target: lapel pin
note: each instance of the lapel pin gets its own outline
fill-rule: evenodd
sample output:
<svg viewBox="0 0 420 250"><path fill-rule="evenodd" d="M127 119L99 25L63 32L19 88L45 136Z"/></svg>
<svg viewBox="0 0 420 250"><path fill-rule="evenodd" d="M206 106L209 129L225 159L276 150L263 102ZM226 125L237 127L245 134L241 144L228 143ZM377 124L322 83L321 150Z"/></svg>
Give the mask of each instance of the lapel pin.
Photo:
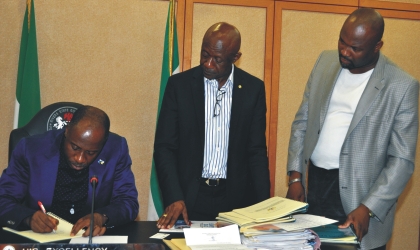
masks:
<svg viewBox="0 0 420 250"><path fill-rule="evenodd" d="M106 162L101 159L99 159L98 162L98 163L102 165Z"/></svg>
<svg viewBox="0 0 420 250"><path fill-rule="evenodd" d="M238 88L241 89L242 87L242 85L238 85Z"/></svg>

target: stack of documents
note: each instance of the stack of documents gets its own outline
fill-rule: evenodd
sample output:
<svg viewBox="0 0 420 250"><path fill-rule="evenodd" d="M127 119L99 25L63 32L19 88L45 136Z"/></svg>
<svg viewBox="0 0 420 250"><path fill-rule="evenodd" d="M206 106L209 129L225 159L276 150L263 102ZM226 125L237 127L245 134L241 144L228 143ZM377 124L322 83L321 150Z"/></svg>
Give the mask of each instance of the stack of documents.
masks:
<svg viewBox="0 0 420 250"><path fill-rule="evenodd" d="M308 205L307 203L302 202L280 197L273 197L266 200L251 206L239 209L235 209L231 212L220 213L216 219L220 222L235 224L239 225L240 227L253 226L269 223L290 222L295 220L289 215L296 213L302 212L306 212Z"/></svg>
<svg viewBox="0 0 420 250"><path fill-rule="evenodd" d="M324 217L307 214L298 214L293 216L296 221L287 223L282 222L278 223L267 223L263 225L243 227L241 228L242 238L242 243L250 247L266 248L271 249L275 248L282 249L318 249L322 241L314 231L309 229L314 227L316 228L338 222L336 220L332 220Z"/></svg>
<svg viewBox="0 0 420 250"><path fill-rule="evenodd" d="M283 231L273 232L269 234L250 236L241 235L241 243L249 248L268 249L294 250L309 249L307 250L319 249L320 243L319 239L315 233L310 230L305 230L293 231L289 232L282 230Z"/></svg>

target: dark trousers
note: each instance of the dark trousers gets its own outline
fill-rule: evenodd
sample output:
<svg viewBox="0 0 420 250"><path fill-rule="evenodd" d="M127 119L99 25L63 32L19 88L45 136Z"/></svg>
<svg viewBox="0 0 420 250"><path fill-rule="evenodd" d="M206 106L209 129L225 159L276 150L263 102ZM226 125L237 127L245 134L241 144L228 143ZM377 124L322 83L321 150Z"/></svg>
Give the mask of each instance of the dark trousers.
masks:
<svg viewBox="0 0 420 250"><path fill-rule="evenodd" d="M312 214L326 217L332 219L338 220L340 224L344 223L347 217L344 211L340 197L339 178L339 169L328 170L315 166L310 162L308 173L308 188L307 200L309 205L308 214ZM371 250L386 250L386 245L379 247Z"/></svg>
<svg viewBox="0 0 420 250"><path fill-rule="evenodd" d="M308 184L307 191L308 189L307 199L309 206L307 213L322 216L324 216L328 218L338 220L340 224L345 221L347 217L345 213L341 202L339 186L339 174L338 169L328 170L318 167L310 163L308 171Z"/></svg>
<svg viewBox="0 0 420 250"><path fill-rule="evenodd" d="M194 206L191 212L189 209L188 212L189 220L202 220L204 221L215 220L219 212L227 212L229 211L226 193L226 180L221 178L218 186L210 186L206 184L204 179L201 179L198 195Z"/></svg>

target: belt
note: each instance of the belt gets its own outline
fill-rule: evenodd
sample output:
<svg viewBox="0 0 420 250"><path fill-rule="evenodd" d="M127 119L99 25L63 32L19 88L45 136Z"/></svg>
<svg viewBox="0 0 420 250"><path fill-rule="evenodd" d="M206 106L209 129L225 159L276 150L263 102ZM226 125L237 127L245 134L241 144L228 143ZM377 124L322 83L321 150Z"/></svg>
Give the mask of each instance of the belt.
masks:
<svg viewBox="0 0 420 250"><path fill-rule="evenodd" d="M225 183L226 179L219 178L215 179L205 178L201 178L201 180L209 186L216 187L214 186L218 186Z"/></svg>

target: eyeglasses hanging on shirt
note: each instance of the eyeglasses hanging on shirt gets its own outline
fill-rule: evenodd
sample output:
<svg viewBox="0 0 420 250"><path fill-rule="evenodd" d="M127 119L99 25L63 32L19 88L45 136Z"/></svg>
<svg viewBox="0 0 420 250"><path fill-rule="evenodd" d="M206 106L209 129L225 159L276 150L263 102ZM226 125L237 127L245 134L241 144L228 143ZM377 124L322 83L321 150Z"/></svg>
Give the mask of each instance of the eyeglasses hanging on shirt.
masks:
<svg viewBox="0 0 420 250"><path fill-rule="evenodd" d="M219 89L216 96L216 100L215 104L214 109L213 117L219 116L220 114L221 104L220 104L222 100L223 96L226 92L227 91L221 90Z"/></svg>

